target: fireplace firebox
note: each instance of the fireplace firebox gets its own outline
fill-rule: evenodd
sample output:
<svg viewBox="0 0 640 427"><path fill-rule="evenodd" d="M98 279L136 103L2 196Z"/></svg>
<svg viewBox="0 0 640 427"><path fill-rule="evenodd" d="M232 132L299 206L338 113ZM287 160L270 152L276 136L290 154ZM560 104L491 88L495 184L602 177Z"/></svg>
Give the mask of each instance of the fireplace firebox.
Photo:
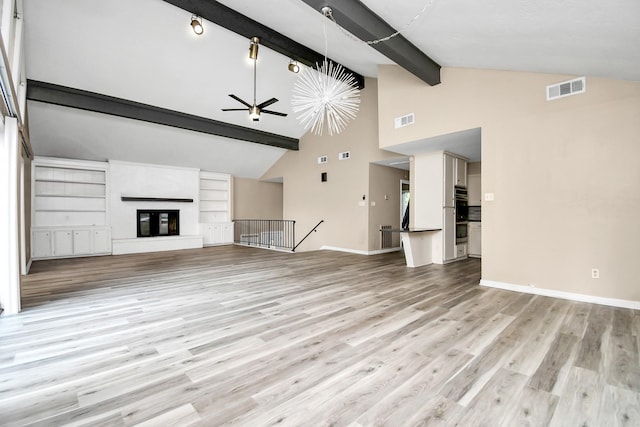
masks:
<svg viewBox="0 0 640 427"><path fill-rule="evenodd" d="M179 235L179 210L137 210L137 237L171 236L175 235Z"/></svg>

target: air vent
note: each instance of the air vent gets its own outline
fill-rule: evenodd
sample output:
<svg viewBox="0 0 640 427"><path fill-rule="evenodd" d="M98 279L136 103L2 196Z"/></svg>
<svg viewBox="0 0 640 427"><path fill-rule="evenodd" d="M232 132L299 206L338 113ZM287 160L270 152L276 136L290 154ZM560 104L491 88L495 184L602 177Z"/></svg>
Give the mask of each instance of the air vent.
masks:
<svg viewBox="0 0 640 427"><path fill-rule="evenodd" d="M350 158L350 152L346 151L348 152L343 152L339 153L338 158L340 160L345 160Z"/></svg>
<svg viewBox="0 0 640 427"><path fill-rule="evenodd" d="M327 163L328 159L328 157L326 156L319 156L317 159L318 164L322 164Z"/></svg>
<svg viewBox="0 0 640 427"><path fill-rule="evenodd" d="M394 119L395 128L405 127L406 126L414 124L415 117L413 112L404 116L398 117Z"/></svg>
<svg viewBox="0 0 640 427"><path fill-rule="evenodd" d="M551 100L586 92L586 81L585 77L575 79L547 86L547 100Z"/></svg>

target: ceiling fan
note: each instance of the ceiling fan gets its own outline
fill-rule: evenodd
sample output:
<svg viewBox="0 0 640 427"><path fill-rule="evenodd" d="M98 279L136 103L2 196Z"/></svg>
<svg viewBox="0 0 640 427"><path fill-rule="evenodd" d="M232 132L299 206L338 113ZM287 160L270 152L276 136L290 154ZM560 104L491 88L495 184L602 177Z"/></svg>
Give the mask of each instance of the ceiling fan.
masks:
<svg viewBox="0 0 640 427"><path fill-rule="evenodd" d="M278 116L286 117L287 114L270 110L263 109L279 101L277 98L272 98L259 104L256 103L256 81L257 55L258 37L251 38L250 57L253 61L253 75L254 79L253 83L253 104L250 104L234 94L227 95L246 106L248 108L226 109L222 109L222 111L249 111L249 117L254 121L260 121L260 113L270 114Z"/></svg>

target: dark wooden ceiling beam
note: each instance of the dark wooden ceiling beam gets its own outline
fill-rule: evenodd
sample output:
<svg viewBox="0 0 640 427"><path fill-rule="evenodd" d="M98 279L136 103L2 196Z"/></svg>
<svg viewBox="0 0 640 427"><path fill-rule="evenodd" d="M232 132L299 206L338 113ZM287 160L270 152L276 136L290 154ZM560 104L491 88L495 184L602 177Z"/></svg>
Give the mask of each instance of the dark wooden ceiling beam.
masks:
<svg viewBox="0 0 640 427"><path fill-rule="evenodd" d="M297 139L218 121L202 117L110 96L40 81L27 80L27 99L52 104L106 114L163 125L239 140L251 142L292 150L298 150L299 140Z"/></svg>
<svg viewBox="0 0 640 427"><path fill-rule="evenodd" d="M285 56L311 67L323 63L324 55L317 52L250 18L214 0L163 0L166 2L193 14L197 15L215 24L249 39L257 36L260 40L260 44ZM364 88L364 77L342 65L346 71L353 74L360 88Z"/></svg>
<svg viewBox="0 0 640 427"><path fill-rule="evenodd" d="M363 41L376 40L386 37L397 31L358 0L302 0L320 13L323 6L329 6L332 10L333 17L340 26ZM386 41L370 45L375 49L399 65L415 75L430 85L440 84L440 72L441 66L434 61L400 34Z"/></svg>

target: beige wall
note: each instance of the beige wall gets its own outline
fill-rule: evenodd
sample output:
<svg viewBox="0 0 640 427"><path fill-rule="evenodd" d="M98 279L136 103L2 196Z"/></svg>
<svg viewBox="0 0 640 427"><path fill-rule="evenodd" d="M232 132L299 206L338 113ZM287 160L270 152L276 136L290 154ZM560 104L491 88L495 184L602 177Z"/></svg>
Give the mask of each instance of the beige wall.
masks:
<svg viewBox="0 0 640 427"><path fill-rule="evenodd" d="M481 173L481 162L469 162L467 165L467 174L470 175L480 175Z"/></svg>
<svg viewBox="0 0 640 427"><path fill-rule="evenodd" d="M373 251L381 249L381 234L378 230L381 225L390 225L397 230L401 225L400 200L400 181L403 179L409 179L409 172L407 171L375 164L370 164L369 177L369 250ZM399 233L392 233L392 247L400 247L400 237Z"/></svg>
<svg viewBox="0 0 640 427"><path fill-rule="evenodd" d="M252 179L233 177L233 219L283 219L283 187L281 183L264 182Z"/></svg>
<svg viewBox="0 0 640 427"><path fill-rule="evenodd" d="M361 92L361 103L357 119L350 123L343 133L331 136L326 135L320 136L308 133L300 139L300 151L288 151L261 179L283 178L283 218L296 220L296 234L298 241L321 220L325 221L296 251L314 250L326 246L358 251L368 251L369 244L369 162L395 156L378 149L377 100L377 81L373 79L366 79L366 87ZM338 152L349 151L352 157L348 160L338 160ZM328 163L319 165L316 158L322 155L328 156ZM321 182L321 172L328 172L328 182Z"/></svg>
<svg viewBox="0 0 640 427"><path fill-rule="evenodd" d="M602 297L640 301L638 250L640 229L633 220L633 213L640 209L640 169L637 165L640 154L640 83L587 77L586 93L547 102L545 96L545 86L565 80L568 76L465 69L443 69L441 86L429 87L397 66L382 66L379 71L379 105L380 147L389 147L401 143L476 127L482 127L482 189L495 194L495 202L483 202L482 247L482 278L486 280ZM392 118L414 111L417 124L394 131ZM600 268L600 280L591 279L591 268Z"/></svg>

